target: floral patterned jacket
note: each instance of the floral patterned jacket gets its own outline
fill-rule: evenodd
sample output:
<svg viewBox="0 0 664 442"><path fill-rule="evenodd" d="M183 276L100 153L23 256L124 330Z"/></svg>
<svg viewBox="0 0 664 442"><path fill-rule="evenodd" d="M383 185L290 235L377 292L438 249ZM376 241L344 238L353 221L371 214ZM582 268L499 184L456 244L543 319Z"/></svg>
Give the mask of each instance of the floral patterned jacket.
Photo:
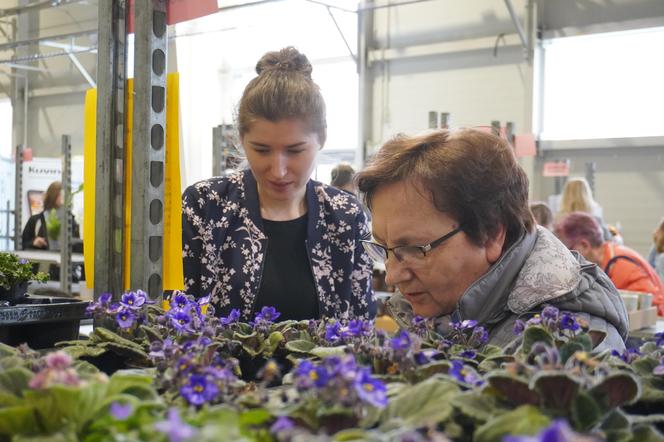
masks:
<svg viewBox="0 0 664 442"><path fill-rule="evenodd" d="M187 293L199 297L209 294L218 314L227 315L232 308L239 308L244 321L253 319L255 305L260 286L268 238L264 233L255 178L250 170L245 170L223 178L217 177L199 182L186 189L183 195L183 258L185 289ZM305 190L308 210L307 249L318 295L320 316L334 317L367 318L375 313L371 283L372 264L359 241L370 236L364 212L356 199L347 193L310 179Z"/></svg>

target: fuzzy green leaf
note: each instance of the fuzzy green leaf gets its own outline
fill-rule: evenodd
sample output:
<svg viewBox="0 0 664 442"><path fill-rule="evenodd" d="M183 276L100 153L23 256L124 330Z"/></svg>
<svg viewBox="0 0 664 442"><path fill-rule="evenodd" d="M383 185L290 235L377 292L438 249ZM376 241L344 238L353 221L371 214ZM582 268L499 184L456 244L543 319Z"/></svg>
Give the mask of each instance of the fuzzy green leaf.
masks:
<svg viewBox="0 0 664 442"><path fill-rule="evenodd" d="M310 352L310 354L314 355L322 359L327 357L334 356L343 356L345 353L346 346L322 347L319 346L314 348Z"/></svg>
<svg viewBox="0 0 664 442"><path fill-rule="evenodd" d="M538 392L544 406L547 408L560 411L568 411L581 386L578 380L567 373L558 371L542 371L535 374L530 381L530 388Z"/></svg>
<svg viewBox="0 0 664 442"><path fill-rule="evenodd" d="M605 378L598 384L591 389L589 393L605 411L633 402L640 396L640 386L639 382L635 376L628 372L620 372L611 374Z"/></svg>
<svg viewBox="0 0 664 442"><path fill-rule="evenodd" d="M33 407L28 405L21 405L12 407L0 408L0 434L9 435L15 435L29 433L38 430L38 425L35 419Z"/></svg>
<svg viewBox="0 0 664 442"><path fill-rule="evenodd" d="M398 420L404 424L414 427L428 426L444 422L450 417L453 411L452 399L459 394L461 388L454 382L442 377L437 376L401 390L396 396L390 398L388 406L384 410L381 416L381 423L384 424L394 419Z"/></svg>
<svg viewBox="0 0 664 442"><path fill-rule="evenodd" d="M603 415L602 411L596 401L589 395L581 391L574 399L571 404L571 416L575 429L582 431L587 431L590 429L602 419Z"/></svg>
<svg viewBox="0 0 664 442"><path fill-rule="evenodd" d="M488 421L476 430L474 437L474 442L498 442L502 441L504 436L509 435L533 435L535 434L550 423L550 419L541 413L539 409L530 405L526 405L518 407L514 410L494 418Z"/></svg>
<svg viewBox="0 0 664 442"><path fill-rule="evenodd" d="M530 353L533 345L538 342L541 342L550 346L554 346L554 340L551 334L547 330L542 327L538 326L532 326L527 328L523 333L522 352L526 354Z"/></svg>
<svg viewBox="0 0 664 442"><path fill-rule="evenodd" d="M487 378L487 382L498 392L507 399L514 405L526 405L524 404L536 405L540 405L540 395L535 391L531 390L529 384L523 379L511 375L503 371L491 373Z"/></svg>
<svg viewBox="0 0 664 442"><path fill-rule="evenodd" d="M296 340L290 341L285 344L285 347L288 351L298 353L308 354L311 350L315 348L316 346L312 341L300 339Z"/></svg>
<svg viewBox="0 0 664 442"><path fill-rule="evenodd" d="M480 423L484 423L495 415L503 413L505 411L498 407L496 398L491 396L480 393L476 391L469 391L452 398L452 405L463 414Z"/></svg>
<svg viewBox="0 0 664 442"><path fill-rule="evenodd" d="M18 397L21 397L23 391L28 389L28 385L33 376L32 372L26 368L20 367L14 367L0 372L0 391L10 393Z"/></svg>

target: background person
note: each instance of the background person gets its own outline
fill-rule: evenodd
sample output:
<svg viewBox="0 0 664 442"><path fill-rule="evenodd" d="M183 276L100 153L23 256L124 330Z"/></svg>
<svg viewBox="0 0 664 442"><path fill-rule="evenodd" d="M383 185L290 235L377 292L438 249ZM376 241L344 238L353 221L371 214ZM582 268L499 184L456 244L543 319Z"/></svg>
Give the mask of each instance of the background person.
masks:
<svg viewBox="0 0 664 442"><path fill-rule="evenodd" d="M350 164L346 163L340 163L334 167L331 172L331 180L330 185L345 191L355 196L357 195L357 189L354 180L356 172Z"/></svg>
<svg viewBox="0 0 664 442"><path fill-rule="evenodd" d="M278 320L329 317L369 317L374 311L371 284L371 263L359 240L369 236L366 219L358 201L352 195L310 179L318 153L325 143L327 131L324 100L318 87L311 79L312 68L306 56L290 47L263 55L256 67L257 76L246 86L240 102L237 119L239 136L249 168L222 178L213 178L191 185L183 194L183 259L186 292L198 296L210 295L217 314L226 315L234 308L239 309L243 320L251 320L263 306L274 306L281 314Z"/></svg>
<svg viewBox="0 0 664 442"><path fill-rule="evenodd" d="M643 257L629 247L619 245L603 239L601 227L594 217L585 213L577 212L569 215L556 224L555 233L569 249L576 250L588 260L598 265L610 278L617 289L649 293L653 295L653 304L658 306L659 315L664 315L664 286L655 271Z"/></svg>
<svg viewBox="0 0 664 442"><path fill-rule="evenodd" d="M578 255L573 255L549 230L535 227L528 205L528 178L516 161L512 148L506 141L494 135L468 129L453 132L438 130L415 136L396 136L383 145L367 168L358 173L358 187L372 213L373 242L364 243L374 258L386 264L388 282L399 289L387 302L387 310L402 327L408 327L414 315L432 318L443 335L449 330L449 321L476 320L488 330L490 344L503 346L514 339L513 328L517 318L526 319L540 312L546 304L571 312L587 320L597 349L623 349L628 330L627 314L616 289L605 274Z"/></svg>
<svg viewBox="0 0 664 442"><path fill-rule="evenodd" d="M541 226L549 230L553 230L553 214L551 210L548 205L544 202L540 201L535 201L530 204L530 209L536 223Z"/></svg>
<svg viewBox="0 0 664 442"><path fill-rule="evenodd" d="M47 229L47 222L46 217L50 215L51 210L59 210L64 204L64 197L61 182L55 181L50 184L44 194L43 201L43 211L30 217L27 222L22 233L22 246L24 250L33 249L49 250L50 246ZM71 218L72 224L72 237L76 238L80 238L80 229L78 224L69 210L66 211Z"/></svg>

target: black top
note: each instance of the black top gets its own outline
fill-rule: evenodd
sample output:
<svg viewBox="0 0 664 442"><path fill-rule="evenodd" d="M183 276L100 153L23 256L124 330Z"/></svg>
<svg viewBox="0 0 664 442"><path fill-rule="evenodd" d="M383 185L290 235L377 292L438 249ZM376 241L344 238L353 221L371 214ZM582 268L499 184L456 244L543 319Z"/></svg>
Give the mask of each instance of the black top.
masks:
<svg viewBox="0 0 664 442"><path fill-rule="evenodd" d="M306 247L307 225L308 218L306 214L299 218L287 221L274 221L263 219L264 230L268 238L267 249L259 292L256 303L255 312L259 312L263 306L273 306L281 314L277 321L291 320L318 319L319 313L318 298Z"/></svg>
<svg viewBox="0 0 664 442"><path fill-rule="evenodd" d="M41 249L49 249L45 212L44 211L31 216L28 220L22 234L22 244L23 250L34 249L39 249L39 247L34 246L33 243L34 239L39 236L45 239L47 244L47 245ZM72 213L68 212L72 222L72 238L80 238L80 228ZM76 242L73 246L73 252L82 252L82 246L80 246L80 242Z"/></svg>

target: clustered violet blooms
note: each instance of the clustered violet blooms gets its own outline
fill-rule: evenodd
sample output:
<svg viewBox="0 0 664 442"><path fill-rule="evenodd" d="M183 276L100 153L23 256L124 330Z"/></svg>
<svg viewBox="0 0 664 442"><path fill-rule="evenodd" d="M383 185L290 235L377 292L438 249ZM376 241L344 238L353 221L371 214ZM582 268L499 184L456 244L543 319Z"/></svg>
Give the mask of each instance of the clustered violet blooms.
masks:
<svg viewBox="0 0 664 442"><path fill-rule="evenodd" d="M359 319L350 321L344 326L341 321L335 320L332 324L328 324L325 329L325 340L333 344L346 344L354 342L358 338L370 337L373 331L373 327L371 321L366 321Z"/></svg>
<svg viewBox="0 0 664 442"><path fill-rule="evenodd" d="M180 395L191 405L200 406L207 403L215 403L224 402L226 398L234 393L237 379L234 373L235 367L235 360L231 358L225 359L218 353L210 338L206 336L199 336L198 338L187 340L180 344L168 338L163 341L154 341L151 345L151 351L149 355L155 364L157 371L156 385L163 389L176 392Z"/></svg>
<svg viewBox="0 0 664 442"><path fill-rule="evenodd" d="M273 307L268 306L264 306L259 313L257 313L254 320L249 323L257 332L265 334L269 333L269 330L271 326L280 315L280 313Z"/></svg>
<svg viewBox="0 0 664 442"><path fill-rule="evenodd" d="M570 338L575 336L581 332L584 327L584 323L571 312L561 311L557 308L552 306L545 306L541 313L535 315L526 321L519 319L514 323L513 331L515 335L519 335L523 333L525 329L531 326L539 326L544 328L556 336Z"/></svg>
<svg viewBox="0 0 664 442"><path fill-rule="evenodd" d="M135 325L143 323L146 319L145 306L155 303L149 299L147 294L140 290L135 291L131 291L123 294L119 303L113 303L111 293L103 293L98 299L87 307L86 312L98 319L106 315L114 317L119 328L123 330L129 330Z"/></svg>
<svg viewBox="0 0 664 442"><path fill-rule="evenodd" d="M181 418L177 408L172 408L168 411L166 420L155 423L154 427L159 432L166 435L168 438L169 442L183 442L188 440L192 440L197 433L196 429L185 422Z"/></svg>
<svg viewBox="0 0 664 442"><path fill-rule="evenodd" d="M201 331L205 324L208 317L214 314L214 310L209 304L209 295L198 300L181 292L175 291L168 304L169 308L165 315L165 320L162 320L170 329L175 331L177 335L188 335L197 331Z"/></svg>
<svg viewBox="0 0 664 442"><path fill-rule="evenodd" d="M352 355L346 355L342 357L328 357L317 365L308 360L301 360L293 372L295 386L301 395L321 401L328 406L340 405L346 407L358 406L362 403L381 408L387 406L387 392L385 384L372 376L369 368L359 366Z"/></svg>

